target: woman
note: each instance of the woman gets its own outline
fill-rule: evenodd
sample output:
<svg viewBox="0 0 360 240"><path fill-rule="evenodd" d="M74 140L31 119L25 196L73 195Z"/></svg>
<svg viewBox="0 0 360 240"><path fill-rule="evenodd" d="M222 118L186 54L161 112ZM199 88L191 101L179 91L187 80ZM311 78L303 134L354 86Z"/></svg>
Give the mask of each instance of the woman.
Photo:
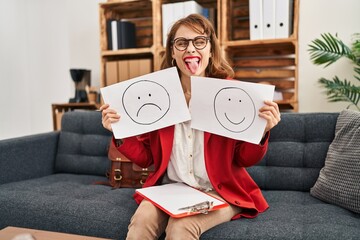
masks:
<svg viewBox="0 0 360 240"><path fill-rule="evenodd" d="M173 182L183 182L193 187L203 190L228 202L230 206L206 214L202 214L176 219L171 217L137 194L134 195L136 201L140 204L130 222L127 239L157 239L165 230L167 239L199 239L202 233L219 224L242 217L253 217L267 209L268 205L259 188L247 173L245 167L253 165L260 161L266 153L270 129L274 127L280 120L280 113L277 104L271 101L265 101L264 105L259 112L259 116L264 118L267 122L261 143L257 145L224 137L190 128L190 121L178 124L145 134L138 137L131 137L114 142L117 146L118 150L138 165L145 167L155 164L155 172L149 176L144 187ZM177 65L184 94L188 103L191 97L191 91L190 76L202 76L220 78L233 78L233 70L221 55L219 44L212 25L206 18L197 14L193 14L176 22L169 33L164 57L161 67L165 68ZM106 104L101 107L102 113L102 125L112 132L111 124L120 120L120 116Z"/></svg>

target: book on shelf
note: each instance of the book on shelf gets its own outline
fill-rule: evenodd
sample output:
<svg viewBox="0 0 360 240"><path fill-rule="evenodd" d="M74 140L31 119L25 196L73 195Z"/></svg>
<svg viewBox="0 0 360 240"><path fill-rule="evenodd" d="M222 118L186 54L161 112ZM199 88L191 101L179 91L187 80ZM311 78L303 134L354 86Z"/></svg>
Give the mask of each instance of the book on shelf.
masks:
<svg viewBox="0 0 360 240"><path fill-rule="evenodd" d="M107 36L108 50L116 50L130 48L136 48L136 29L135 24L129 21L119 20L107 20Z"/></svg>

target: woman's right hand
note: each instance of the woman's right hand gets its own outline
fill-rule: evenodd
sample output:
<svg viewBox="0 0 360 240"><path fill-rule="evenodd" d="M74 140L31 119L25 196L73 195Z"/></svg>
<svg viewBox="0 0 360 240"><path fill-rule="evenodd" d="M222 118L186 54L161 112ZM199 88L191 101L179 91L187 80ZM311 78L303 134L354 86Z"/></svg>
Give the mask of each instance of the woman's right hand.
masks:
<svg viewBox="0 0 360 240"><path fill-rule="evenodd" d="M113 109L109 108L109 104L105 104L100 107L100 111L102 112L102 123L103 127L112 132L112 129L111 124L119 121L120 119L120 115Z"/></svg>

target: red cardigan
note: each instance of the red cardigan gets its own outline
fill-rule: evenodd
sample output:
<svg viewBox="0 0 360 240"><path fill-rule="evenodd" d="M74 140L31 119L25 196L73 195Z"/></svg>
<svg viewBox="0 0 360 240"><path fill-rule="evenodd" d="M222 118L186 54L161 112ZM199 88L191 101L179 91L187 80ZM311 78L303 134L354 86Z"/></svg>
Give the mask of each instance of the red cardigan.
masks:
<svg viewBox="0 0 360 240"><path fill-rule="evenodd" d="M204 152L205 163L210 182L219 195L225 199L228 203L241 207L243 211L232 219L236 219L242 216L251 218L264 211L269 207L259 188L249 175L245 168L253 165L262 159L267 150L269 134L268 133L261 145L254 144L236 140L205 132L204 133ZM139 137L131 137L124 139L123 144L117 149L123 154L141 167L147 167L154 164L155 168L155 172L150 174L143 187L147 187L160 184L163 177L167 169L168 164L173 145L174 131L174 126L170 126L165 128L142 135ZM141 202L143 198L139 195L135 193L134 197L137 203Z"/></svg>

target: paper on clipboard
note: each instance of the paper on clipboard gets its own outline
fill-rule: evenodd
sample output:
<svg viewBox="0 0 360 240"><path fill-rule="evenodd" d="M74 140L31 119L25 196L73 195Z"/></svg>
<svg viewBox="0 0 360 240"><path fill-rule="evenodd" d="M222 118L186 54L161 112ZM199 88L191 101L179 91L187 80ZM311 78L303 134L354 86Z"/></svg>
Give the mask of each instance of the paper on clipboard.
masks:
<svg viewBox="0 0 360 240"><path fill-rule="evenodd" d="M211 211L216 210L228 206L228 203L227 203L197 189L191 187L183 183L172 183L163 185L136 189L137 194L138 193L146 199L152 202L156 206L161 209L172 217L179 218L197 214L202 213L197 211L196 212L186 209L187 207L196 205L207 201L212 202L212 208L208 210Z"/></svg>

